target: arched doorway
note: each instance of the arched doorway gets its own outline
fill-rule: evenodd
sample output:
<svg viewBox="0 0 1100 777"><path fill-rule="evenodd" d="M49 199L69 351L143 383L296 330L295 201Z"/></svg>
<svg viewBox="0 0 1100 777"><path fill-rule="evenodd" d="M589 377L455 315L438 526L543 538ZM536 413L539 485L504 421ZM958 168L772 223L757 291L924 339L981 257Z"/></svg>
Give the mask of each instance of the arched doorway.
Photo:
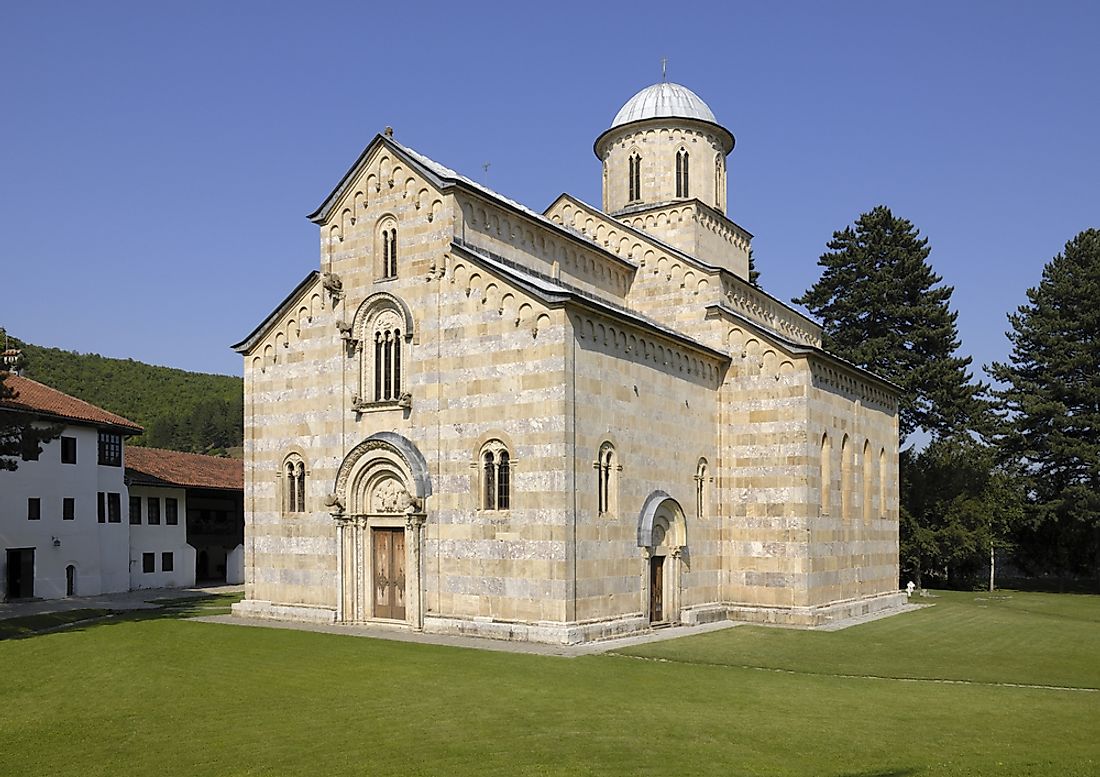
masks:
<svg viewBox="0 0 1100 777"><path fill-rule="evenodd" d="M425 499L432 494L426 464L418 449L405 438L394 433L383 432L373 435L350 451L341 465L331 500L336 531L337 561L337 621L347 623L381 620L401 621L420 629L423 624L421 551Z"/></svg>
<svg viewBox="0 0 1100 777"><path fill-rule="evenodd" d="M687 557L686 525L683 511L678 502L663 491L654 491L646 500L639 515L637 545L641 548L644 567L642 577L642 607L652 625L675 624L681 620L681 580Z"/></svg>
<svg viewBox="0 0 1100 777"><path fill-rule="evenodd" d="M76 567L70 564L65 568L66 580L66 596L74 596L76 593Z"/></svg>

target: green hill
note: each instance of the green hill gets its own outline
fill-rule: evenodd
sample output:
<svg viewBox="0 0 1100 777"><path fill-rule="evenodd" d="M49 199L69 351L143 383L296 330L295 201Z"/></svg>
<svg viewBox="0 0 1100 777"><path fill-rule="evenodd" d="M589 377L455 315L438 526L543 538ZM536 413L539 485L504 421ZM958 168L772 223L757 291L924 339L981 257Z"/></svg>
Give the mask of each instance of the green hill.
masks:
<svg viewBox="0 0 1100 777"><path fill-rule="evenodd" d="M23 343L11 338L11 346L22 348L25 358L24 375L30 378L123 416L143 426L146 433L129 439L128 443L190 452L224 454L242 445L243 429L243 381L239 377L191 372L173 368L150 365L130 359L115 359Z"/></svg>

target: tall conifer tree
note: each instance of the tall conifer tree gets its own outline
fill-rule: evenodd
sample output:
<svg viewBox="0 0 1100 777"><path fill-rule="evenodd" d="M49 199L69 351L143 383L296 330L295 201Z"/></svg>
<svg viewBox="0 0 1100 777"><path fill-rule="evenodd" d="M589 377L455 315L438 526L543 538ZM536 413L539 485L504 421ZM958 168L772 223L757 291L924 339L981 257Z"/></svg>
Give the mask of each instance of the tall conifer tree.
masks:
<svg viewBox="0 0 1100 777"><path fill-rule="evenodd" d="M1041 283L1027 292L1029 302L1010 315L1012 349L1009 363L993 363L989 373L1008 386L994 394L1000 399L1004 423L998 440L1007 457L1021 462L1029 477L1029 488L1035 519L1032 550L1047 556L1037 560L1060 571L1100 572L1100 229L1090 229L1080 233L1044 267Z"/></svg>
<svg viewBox="0 0 1100 777"><path fill-rule="evenodd" d="M968 367L972 359L955 355L959 345L955 314L948 305L954 287L938 285L942 280L927 263L931 248L910 221L894 216L888 207L878 206L843 230L835 232L819 262L824 271L812 288L793 301L802 304L823 321L824 348L899 385L903 390L898 418L902 441L918 427L938 437L964 432L980 421L982 404L977 395L984 387L973 383Z"/></svg>

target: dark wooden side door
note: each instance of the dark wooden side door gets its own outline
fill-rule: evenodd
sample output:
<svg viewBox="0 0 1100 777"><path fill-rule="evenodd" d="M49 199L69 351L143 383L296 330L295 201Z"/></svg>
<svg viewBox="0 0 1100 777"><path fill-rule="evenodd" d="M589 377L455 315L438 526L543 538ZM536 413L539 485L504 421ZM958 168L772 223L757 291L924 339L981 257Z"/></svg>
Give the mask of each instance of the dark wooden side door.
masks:
<svg viewBox="0 0 1100 777"><path fill-rule="evenodd" d="M374 617L404 620L405 616L405 541L404 530L400 528L373 528L372 533L374 593Z"/></svg>
<svg viewBox="0 0 1100 777"><path fill-rule="evenodd" d="M34 596L34 562L35 552L33 548L25 548L21 549L7 549L6 558L7 580L6 592L7 598L12 599L30 598Z"/></svg>
<svg viewBox="0 0 1100 777"><path fill-rule="evenodd" d="M663 622L663 569L665 558L661 556L652 556L650 560L650 622Z"/></svg>

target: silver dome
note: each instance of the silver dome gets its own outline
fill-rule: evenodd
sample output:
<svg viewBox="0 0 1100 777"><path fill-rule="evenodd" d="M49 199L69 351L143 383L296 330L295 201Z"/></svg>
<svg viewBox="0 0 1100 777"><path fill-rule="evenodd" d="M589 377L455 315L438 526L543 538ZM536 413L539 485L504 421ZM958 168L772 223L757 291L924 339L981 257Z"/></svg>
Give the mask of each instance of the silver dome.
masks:
<svg viewBox="0 0 1100 777"><path fill-rule="evenodd" d="M691 90L679 84L667 82L659 82L640 91L627 101L618 112L611 124L611 128L641 120L662 117L690 118L717 124L717 120L708 105Z"/></svg>

